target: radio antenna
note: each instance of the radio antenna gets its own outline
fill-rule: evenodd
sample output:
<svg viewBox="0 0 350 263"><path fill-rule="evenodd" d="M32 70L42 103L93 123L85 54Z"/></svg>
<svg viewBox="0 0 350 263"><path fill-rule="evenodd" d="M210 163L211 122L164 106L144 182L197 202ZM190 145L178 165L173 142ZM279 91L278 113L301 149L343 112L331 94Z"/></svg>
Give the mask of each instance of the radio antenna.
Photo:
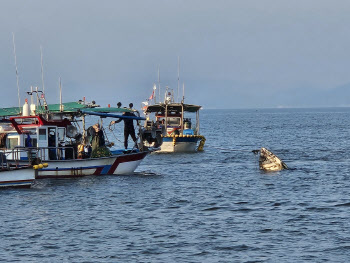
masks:
<svg viewBox="0 0 350 263"><path fill-rule="evenodd" d="M177 98L177 102L179 102L179 98L180 86L179 82L180 68L180 59L178 55L178 87Z"/></svg>
<svg viewBox="0 0 350 263"><path fill-rule="evenodd" d="M45 97L45 93L44 80L43 64L43 57L42 46L40 46L41 58L41 71L42 83L43 93Z"/></svg>
<svg viewBox="0 0 350 263"><path fill-rule="evenodd" d="M158 84L159 96L159 100L158 98L160 104L161 102L161 98L160 83L160 65L158 65Z"/></svg>
<svg viewBox="0 0 350 263"><path fill-rule="evenodd" d="M62 97L62 89L61 80L61 76L59 79L59 85L60 99L60 112L64 111L63 110Z"/></svg>
<svg viewBox="0 0 350 263"><path fill-rule="evenodd" d="M14 57L15 63L16 77L17 85L18 97L19 109L20 114L21 112L21 106L20 97L19 84L19 80L17 64L16 52L15 43L15 36L13 32L12 34L13 38L13 43Z"/></svg>

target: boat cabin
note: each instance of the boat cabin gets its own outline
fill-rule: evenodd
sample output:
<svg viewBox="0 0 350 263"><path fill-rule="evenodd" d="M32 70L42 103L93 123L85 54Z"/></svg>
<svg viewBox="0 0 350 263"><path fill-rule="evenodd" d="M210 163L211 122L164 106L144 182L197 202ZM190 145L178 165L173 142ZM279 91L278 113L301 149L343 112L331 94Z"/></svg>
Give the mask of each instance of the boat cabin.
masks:
<svg viewBox="0 0 350 263"><path fill-rule="evenodd" d="M147 115L151 113L155 113L155 121L159 128L164 128L167 136L178 135L199 135L199 111L201 106L179 103L172 103L170 104L157 104L148 106L145 112ZM196 117L195 126L193 124L191 118L185 118L184 115L185 112L195 113Z"/></svg>
<svg viewBox="0 0 350 263"><path fill-rule="evenodd" d="M49 121L45 120L42 116L38 115L39 116L22 116L10 117L9 119L3 120L0 126L0 148L6 149L8 155L8 159L17 159L14 157L19 157L20 160L28 160L29 156L27 151L21 151L21 149L26 148L40 149L39 156L44 160L62 160L68 158L73 158L73 148L68 149L66 143L66 137L73 137L77 135L77 130L68 119Z"/></svg>

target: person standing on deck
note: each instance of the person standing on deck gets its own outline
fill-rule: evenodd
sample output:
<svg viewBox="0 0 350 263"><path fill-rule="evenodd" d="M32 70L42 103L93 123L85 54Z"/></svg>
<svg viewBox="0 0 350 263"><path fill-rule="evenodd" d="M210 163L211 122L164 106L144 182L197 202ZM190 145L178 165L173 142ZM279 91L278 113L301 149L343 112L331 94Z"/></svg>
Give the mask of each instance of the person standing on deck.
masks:
<svg viewBox="0 0 350 263"><path fill-rule="evenodd" d="M112 121L111 124L113 124L121 122L123 120L124 122L124 146L126 150L128 147L128 140L129 134L133 140L135 144L135 148L137 148L137 139L135 135L135 129L134 127L133 120L131 119L120 119L116 121ZM124 111L123 116L132 116L136 117L136 115L134 113L130 112L125 112ZM130 109L132 109L133 105L133 103L130 103L129 106Z"/></svg>

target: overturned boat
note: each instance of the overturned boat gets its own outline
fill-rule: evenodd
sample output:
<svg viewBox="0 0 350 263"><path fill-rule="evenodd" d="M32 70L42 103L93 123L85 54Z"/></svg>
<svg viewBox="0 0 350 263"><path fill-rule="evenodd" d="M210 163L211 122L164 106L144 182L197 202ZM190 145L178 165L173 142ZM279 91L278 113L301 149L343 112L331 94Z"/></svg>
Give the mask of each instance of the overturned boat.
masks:
<svg viewBox="0 0 350 263"><path fill-rule="evenodd" d="M288 169L288 166L280 159L274 154L270 151L265 148L262 147L260 150L259 163L259 167L260 169L268 172L273 171L279 171L284 169Z"/></svg>

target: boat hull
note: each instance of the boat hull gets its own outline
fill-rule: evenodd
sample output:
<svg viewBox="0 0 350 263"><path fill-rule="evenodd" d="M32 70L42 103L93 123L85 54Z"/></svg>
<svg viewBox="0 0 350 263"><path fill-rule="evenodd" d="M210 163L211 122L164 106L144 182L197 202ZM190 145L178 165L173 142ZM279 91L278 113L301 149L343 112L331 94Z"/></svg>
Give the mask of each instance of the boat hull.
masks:
<svg viewBox="0 0 350 263"><path fill-rule="evenodd" d="M196 152L198 147L198 141L201 140L197 137L163 137L163 142L160 148L160 152Z"/></svg>
<svg viewBox="0 0 350 263"><path fill-rule="evenodd" d="M121 175L132 174L144 158L147 156L148 152L139 152L137 153L126 154L118 155L113 155L109 157L94 158L88 159L61 160L49 161L44 161L48 163L48 167L37 171L36 179L55 178L70 178L81 177L89 175Z"/></svg>
<svg viewBox="0 0 350 263"><path fill-rule="evenodd" d="M0 187L16 187L27 188L31 187L32 183L34 182L35 176L35 171L30 167L22 167L20 168L14 168L10 170L0 170Z"/></svg>
<svg viewBox="0 0 350 263"><path fill-rule="evenodd" d="M265 148L261 148L260 150L259 165L260 169L265 171L268 172L280 171L281 170L286 169L288 168L286 164L274 154Z"/></svg>

